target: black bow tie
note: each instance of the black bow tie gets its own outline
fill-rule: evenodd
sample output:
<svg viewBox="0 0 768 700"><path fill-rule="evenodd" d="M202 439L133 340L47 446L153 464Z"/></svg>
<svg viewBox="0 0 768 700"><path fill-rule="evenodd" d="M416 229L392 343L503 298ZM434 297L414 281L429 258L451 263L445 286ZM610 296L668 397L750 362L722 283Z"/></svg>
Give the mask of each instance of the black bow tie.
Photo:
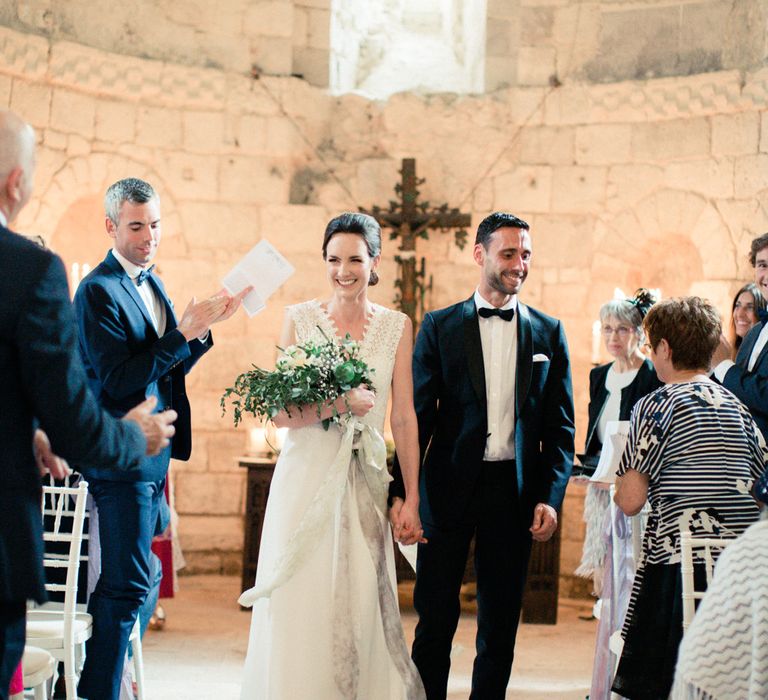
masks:
<svg viewBox="0 0 768 700"><path fill-rule="evenodd" d="M506 321L512 321L514 317L515 311L514 307L506 310L497 308L492 308L482 307L477 310L480 317L487 318L497 316Z"/></svg>
<svg viewBox="0 0 768 700"><path fill-rule="evenodd" d="M758 319L761 323L765 324L768 319L768 310L758 310L757 313Z"/></svg>
<svg viewBox="0 0 768 700"><path fill-rule="evenodd" d="M154 264L147 269L140 271L137 277L137 286L141 286L149 277L154 268Z"/></svg>

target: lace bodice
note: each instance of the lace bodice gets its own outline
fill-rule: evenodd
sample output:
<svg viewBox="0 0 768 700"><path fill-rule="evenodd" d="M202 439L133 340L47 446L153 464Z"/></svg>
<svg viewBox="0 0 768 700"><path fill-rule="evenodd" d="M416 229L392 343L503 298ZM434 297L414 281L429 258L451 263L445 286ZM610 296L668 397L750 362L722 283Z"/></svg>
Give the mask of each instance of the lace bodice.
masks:
<svg viewBox="0 0 768 700"><path fill-rule="evenodd" d="M360 355L370 368L374 369L373 380L376 397L374 408L363 418L364 422L379 430L383 431L392 378L396 351L401 338L406 317L403 313L375 304L371 304L373 311L360 346ZM324 342L323 332L329 338L341 339L333 321L317 300L313 300L291 306L287 310L294 322L297 342Z"/></svg>

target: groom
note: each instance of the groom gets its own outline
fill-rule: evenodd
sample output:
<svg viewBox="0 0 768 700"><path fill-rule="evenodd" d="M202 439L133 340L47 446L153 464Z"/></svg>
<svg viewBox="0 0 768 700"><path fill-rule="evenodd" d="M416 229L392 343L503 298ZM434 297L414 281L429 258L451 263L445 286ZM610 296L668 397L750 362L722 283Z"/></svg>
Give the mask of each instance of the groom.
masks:
<svg viewBox="0 0 768 700"><path fill-rule="evenodd" d="M528 275L532 252L529 224L510 214L497 212L484 219L478 227L473 255L480 270L479 285L470 299L425 315L415 346L413 361L414 399L418 420L422 465L420 475L420 515L427 543L419 544L414 604L419 617L412 654L430 700L446 699L452 641L460 614L459 594L470 543L474 536L477 585L478 626L471 696L474 700L503 700L509 677L532 538L544 542L552 536L572 465L574 445L573 405L568 352L561 322L521 303L517 296ZM415 535L399 529L397 515L404 493L397 463L391 489L395 533L401 541L411 541Z"/></svg>
<svg viewBox="0 0 768 700"><path fill-rule="evenodd" d="M103 408L117 417L145 397L156 396L158 411L172 408L177 411L176 433L170 445L157 456L144 459L138 471L122 473L106 469L83 468L98 509L102 572L88 604L93 618L93 633L86 647L86 658L77 695L92 700L117 700L129 634L141 607L143 628L155 604L161 576L159 561L150 549L152 538L167 526L164 486L170 458L188 460L191 450L190 406L185 391L185 375L213 344L209 325L229 318L238 307L242 296L219 295L197 303L193 298L179 320L152 263L161 239L160 199L149 183L130 177L113 184L105 194L106 230L114 244L104 260L79 285L74 300L81 352L91 387Z"/></svg>

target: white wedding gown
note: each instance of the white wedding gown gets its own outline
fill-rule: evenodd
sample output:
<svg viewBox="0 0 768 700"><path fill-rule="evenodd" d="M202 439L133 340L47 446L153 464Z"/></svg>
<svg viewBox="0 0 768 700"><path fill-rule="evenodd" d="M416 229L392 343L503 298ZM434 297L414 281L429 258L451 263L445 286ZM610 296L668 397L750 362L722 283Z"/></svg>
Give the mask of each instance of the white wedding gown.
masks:
<svg viewBox="0 0 768 700"><path fill-rule="evenodd" d="M325 431L320 423L288 432L274 472L265 516L255 587L241 596L241 603L254 606L241 694L243 700L423 700L424 690L405 644L398 609L392 540L386 514L387 472L382 434L396 351L406 318L401 313L376 305L360 347L360 355L374 370L375 406L365 417ZM287 308L295 324L297 342L338 337L335 327L319 303L315 300Z"/></svg>

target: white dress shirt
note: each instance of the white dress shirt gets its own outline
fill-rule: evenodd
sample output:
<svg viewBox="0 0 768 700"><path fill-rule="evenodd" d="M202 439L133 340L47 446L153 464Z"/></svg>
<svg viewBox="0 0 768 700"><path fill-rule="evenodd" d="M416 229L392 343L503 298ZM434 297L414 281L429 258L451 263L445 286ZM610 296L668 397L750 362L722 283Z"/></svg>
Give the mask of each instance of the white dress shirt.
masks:
<svg viewBox="0 0 768 700"><path fill-rule="evenodd" d="M760 332L751 352L747 367L748 371L752 372L760 354L768 342L768 323L766 323ZM724 360L715 367L713 372L720 383L722 383L729 369L736 364L730 360Z"/></svg>
<svg viewBox="0 0 768 700"><path fill-rule="evenodd" d="M488 433L484 455L484 461L515 460L515 389L517 350L517 318L507 322L497 316L486 318L478 316L482 348L486 388ZM485 300L477 290L474 296L476 308L497 308ZM510 300L502 309L517 309L517 296L513 295Z"/></svg>
<svg viewBox="0 0 768 700"><path fill-rule="evenodd" d="M136 287L137 291L143 302L154 327L159 337L164 335L166 327L166 311L165 304L155 291L152 284L148 281L138 286L138 277L143 268L134 264L121 255L117 250L113 248L112 252L114 256L121 265L130 279Z"/></svg>
<svg viewBox="0 0 768 700"><path fill-rule="evenodd" d="M5 214L1 209L0 212L0 225L7 228L8 226L8 222Z"/></svg>

